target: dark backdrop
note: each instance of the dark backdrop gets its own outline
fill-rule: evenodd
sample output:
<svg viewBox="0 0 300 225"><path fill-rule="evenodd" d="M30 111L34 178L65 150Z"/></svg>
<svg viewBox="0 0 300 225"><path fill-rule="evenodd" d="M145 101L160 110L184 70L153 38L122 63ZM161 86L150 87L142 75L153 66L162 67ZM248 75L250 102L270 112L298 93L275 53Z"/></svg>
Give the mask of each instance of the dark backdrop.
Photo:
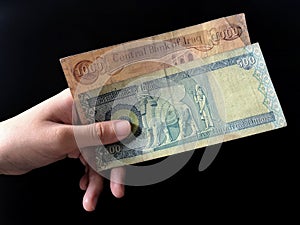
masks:
<svg viewBox="0 0 300 225"><path fill-rule="evenodd" d="M63 222L85 224L98 224L110 222L158 222L161 215L165 219L186 219L187 224L196 219L199 224L206 219L214 221L220 219L224 222L253 222L288 219L293 215L290 206L294 196L296 163L291 163L296 152L299 120L296 107L299 97L299 72L295 69L299 64L299 2L294 0L276 1L224 1L220 0L208 1L99 1L61 1L50 0L46 1L0 1L0 120L5 120L52 96L67 87L66 81L59 62L61 57L165 32L197 24L221 17L245 12L251 41L260 43L272 79L288 123L288 127L229 142L223 144L220 152L211 166L203 172L198 172L198 165L204 150L198 150L186 166L174 176L167 180L158 184L142 187L126 187L126 196L122 199L115 199L110 193L107 181L95 212L89 214L83 210L81 204L83 193L79 188L78 183L84 169L77 160L67 159L21 176L0 176L0 224L40 224L56 222Z"/></svg>

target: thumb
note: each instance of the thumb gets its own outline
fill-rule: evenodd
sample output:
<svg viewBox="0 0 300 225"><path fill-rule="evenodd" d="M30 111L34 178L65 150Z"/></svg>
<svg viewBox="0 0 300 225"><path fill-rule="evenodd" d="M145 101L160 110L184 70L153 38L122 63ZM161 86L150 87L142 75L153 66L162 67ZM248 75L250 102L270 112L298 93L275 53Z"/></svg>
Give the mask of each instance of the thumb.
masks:
<svg viewBox="0 0 300 225"><path fill-rule="evenodd" d="M125 138L130 134L131 130L130 123L126 120L114 120L112 121L107 121L86 125L73 126L73 130L76 143L78 148L82 148L92 146L108 144L112 143L117 142Z"/></svg>

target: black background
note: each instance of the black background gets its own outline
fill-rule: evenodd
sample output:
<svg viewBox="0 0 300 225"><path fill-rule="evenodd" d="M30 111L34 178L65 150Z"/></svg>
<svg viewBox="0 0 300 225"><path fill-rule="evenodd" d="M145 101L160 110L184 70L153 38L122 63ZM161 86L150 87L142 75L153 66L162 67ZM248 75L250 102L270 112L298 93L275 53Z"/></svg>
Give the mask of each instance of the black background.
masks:
<svg viewBox="0 0 300 225"><path fill-rule="evenodd" d="M259 42L269 69L270 74L288 123L288 127L225 143L224 142L216 159L206 171L199 172L198 167L203 151L198 149L186 166L178 173L166 181L153 185L141 187L126 186L126 197L117 200L111 195L107 181L95 212L88 213L83 210L81 203L83 194L78 185L83 169L79 161L67 159L21 176L0 176L0 224L37 224L66 222L80 224L101 224L109 222L131 223L158 222L160 217L173 220L182 219L189 223L194 219L199 223L209 220L213 222L219 219L223 222L253 222L279 220L286 222L293 217L291 204L295 199L294 188L297 177L295 173L297 164L292 162L294 155L299 149L297 143L299 120L296 107L299 97L299 73L296 69L299 65L299 2L291 0L280 1L220 1L161 1L52 1L0 1L0 121L16 115L68 87L59 62L62 57L145 37L197 24L221 17L245 12L251 43Z"/></svg>

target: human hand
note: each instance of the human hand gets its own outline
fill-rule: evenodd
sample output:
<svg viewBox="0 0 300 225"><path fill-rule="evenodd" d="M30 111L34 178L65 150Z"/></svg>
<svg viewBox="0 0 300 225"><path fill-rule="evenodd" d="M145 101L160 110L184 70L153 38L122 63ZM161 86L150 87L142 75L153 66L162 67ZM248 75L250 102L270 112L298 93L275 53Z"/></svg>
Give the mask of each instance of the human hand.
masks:
<svg viewBox="0 0 300 225"><path fill-rule="evenodd" d="M72 125L72 114L73 100L69 89L67 89L49 99L12 118L0 123L0 174L16 175L23 174L32 170L52 163L67 157L72 158L79 158L86 168L85 173L80 181L80 188L86 191L83 200L83 207L88 211L92 211L95 209L99 195L103 187L103 178L91 168L84 160L79 151L74 134L74 129L76 129L76 139L79 134L79 138L85 140L85 143L90 143L95 146L99 142L105 144L116 142L128 136L130 132L130 125L128 121L123 121L119 120L113 121L109 121L87 125ZM111 182L110 187L114 196L121 197L124 195L124 186L121 181L125 171L121 168L116 168L111 171Z"/></svg>

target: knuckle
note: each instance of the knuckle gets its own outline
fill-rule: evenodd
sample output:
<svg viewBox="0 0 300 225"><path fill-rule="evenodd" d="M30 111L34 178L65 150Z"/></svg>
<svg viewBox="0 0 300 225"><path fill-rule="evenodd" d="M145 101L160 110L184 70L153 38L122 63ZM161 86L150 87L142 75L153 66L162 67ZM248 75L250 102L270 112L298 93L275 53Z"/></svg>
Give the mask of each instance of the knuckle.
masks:
<svg viewBox="0 0 300 225"><path fill-rule="evenodd" d="M93 135L94 137L101 138L102 137L104 132L104 127L103 129L102 123L98 123L96 124L95 125L95 133Z"/></svg>
<svg viewBox="0 0 300 225"><path fill-rule="evenodd" d="M107 123L101 122L103 123L97 123L96 126L96 133L97 137L101 139L107 136L110 136L114 134L113 130L109 124Z"/></svg>

